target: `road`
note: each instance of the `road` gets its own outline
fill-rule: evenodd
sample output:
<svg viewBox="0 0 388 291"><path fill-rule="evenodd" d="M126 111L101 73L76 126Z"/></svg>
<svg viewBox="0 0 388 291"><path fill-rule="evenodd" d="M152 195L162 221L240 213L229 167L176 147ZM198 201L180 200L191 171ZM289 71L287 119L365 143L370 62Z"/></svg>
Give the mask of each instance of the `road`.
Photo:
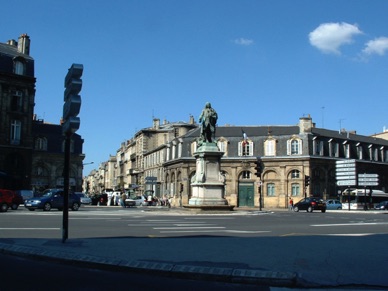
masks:
<svg viewBox="0 0 388 291"><path fill-rule="evenodd" d="M127 237L180 237L197 235L243 237L274 237L315 235L346 236L366 236L374 234L388 234L388 216L383 212L363 212L327 211L326 213L316 212L311 213L303 212L272 211L263 213L252 211L243 216L239 213L228 214L192 215L185 212L161 211L146 211L142 208L98 207L87 206L77 211L69 211L69 238ZM38 211L31 212L21 207L16 211L9 211L1 214L0 227L0 238L54 238L61 237L62 221L62 211L52 210L48 212Z"/></svg>
<svg viewBox="0 0 388 291"><path fill-rule="evenodd" d="M311 213L303 212L296 213L283 210L273 211L234 211L230 213L200 215L177 209L98 207L87 206L75 212L69 211L69 239L65 244L61 243L62 212L54 210L49 212L37 211L31 212L22 208L18 210L0 214L0 243L4 249L10 247L17 252L19 247L26 247L45 256L46 251L57 256L66 255L77 258L103 258L114 264L118 260L129 262L155 263L179 269L183 266L196 269L217 268L224 270L252 270L285 274L298 274L298 286L332 286L388 288L388 280L386 274L388 235L388 213L375 211L359 212L338 211L316 212Z"/></svg>

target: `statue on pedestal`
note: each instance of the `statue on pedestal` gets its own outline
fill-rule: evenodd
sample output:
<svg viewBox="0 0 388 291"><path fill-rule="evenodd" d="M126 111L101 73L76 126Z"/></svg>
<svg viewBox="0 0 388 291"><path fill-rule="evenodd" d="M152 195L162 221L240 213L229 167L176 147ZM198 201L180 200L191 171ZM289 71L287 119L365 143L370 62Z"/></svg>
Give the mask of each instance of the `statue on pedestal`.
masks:
<svg viewBox="0 0 388 291"><path fill-rule="evenodd" d="M199 117L199 122L201 126L200 129L200 136L198 142L200 146L203 143L210 143L215 142L215 139L216 125L218 117L217 113L211 106L210 102L207 102L204 109L203 109L201 114Z"/></svg>

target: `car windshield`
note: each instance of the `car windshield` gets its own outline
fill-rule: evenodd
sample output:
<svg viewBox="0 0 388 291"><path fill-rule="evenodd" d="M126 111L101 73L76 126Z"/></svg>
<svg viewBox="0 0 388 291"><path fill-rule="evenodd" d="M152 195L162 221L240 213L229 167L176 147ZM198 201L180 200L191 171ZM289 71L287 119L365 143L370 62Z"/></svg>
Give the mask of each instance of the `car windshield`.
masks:
<svg viewBox="0 0 388 291"><path fill-rule="evenodd" d="M52 195L52 194L51 190L45 190L42 196L43 197L47 197Z"/></svg>

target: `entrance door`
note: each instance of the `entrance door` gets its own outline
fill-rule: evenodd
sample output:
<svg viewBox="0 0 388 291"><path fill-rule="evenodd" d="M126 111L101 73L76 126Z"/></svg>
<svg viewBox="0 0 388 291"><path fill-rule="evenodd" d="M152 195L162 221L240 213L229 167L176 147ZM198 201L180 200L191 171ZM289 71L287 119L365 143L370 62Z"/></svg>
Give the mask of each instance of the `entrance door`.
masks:
<svg viewBox="0 0 388 291"><path fill-rule="evenodd" d="M238 202L238 206L241 207L254 207L254 184L252 183L240 183L239 185Z"/></svg>

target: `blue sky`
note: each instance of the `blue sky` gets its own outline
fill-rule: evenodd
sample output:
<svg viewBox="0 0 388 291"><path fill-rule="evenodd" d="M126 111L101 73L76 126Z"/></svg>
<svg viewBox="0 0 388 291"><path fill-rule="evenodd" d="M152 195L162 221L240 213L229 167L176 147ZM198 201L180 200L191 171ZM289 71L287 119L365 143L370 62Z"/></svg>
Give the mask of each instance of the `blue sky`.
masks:
<svg viewBox="0 0 388 291"><path fill-rule="evenodd" d="M387 112L388 100L388 0L327 0L323 1L303 0L189 0L118 0L114 1L88 0L56 0L15 0L2 2L2 15L0 19L0 41L5 42L10 39L17 39L20 34L27 33L31 39L31 56L35 59L36 91L35 114L49 123L59 123L63 109L64 78L71 63L82 63L84 67L81 113L81 126L78 132L84 139L85 163L95 162L84 167L84 175L116 153L122 142L132 137L138 130L152 126L153 117L172 122L189 120L190 113L196 120L208 100L219 114L218 125L295 125L301 117L310 114L317 126L338 131L340 127L365 135L381 132L388 123Z"/></svg>

